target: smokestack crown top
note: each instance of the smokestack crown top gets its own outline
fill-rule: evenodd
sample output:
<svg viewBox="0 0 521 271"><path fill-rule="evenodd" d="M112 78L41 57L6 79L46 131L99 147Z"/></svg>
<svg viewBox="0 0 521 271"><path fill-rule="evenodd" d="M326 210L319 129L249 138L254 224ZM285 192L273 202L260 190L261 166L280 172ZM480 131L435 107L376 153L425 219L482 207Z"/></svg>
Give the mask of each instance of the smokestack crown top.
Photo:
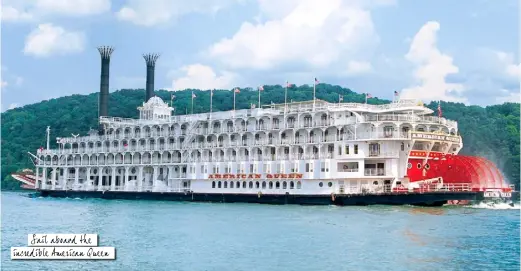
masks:
<svg viewBox="0 0 521 271"><path fill-rule="evenodd" d="M143 56L146 62L147 66L155 66L155 62L156 62L160 55L155 53L152 53L148 54L143 54Z"/></svg>
<svg viewBox="0 0 521 271"><path fill-rule="evenodd" d="M97 48L103 60L104 59L110 59L110 57L112 53L114 50L114 48L110 46L101 46Z"/></svg>

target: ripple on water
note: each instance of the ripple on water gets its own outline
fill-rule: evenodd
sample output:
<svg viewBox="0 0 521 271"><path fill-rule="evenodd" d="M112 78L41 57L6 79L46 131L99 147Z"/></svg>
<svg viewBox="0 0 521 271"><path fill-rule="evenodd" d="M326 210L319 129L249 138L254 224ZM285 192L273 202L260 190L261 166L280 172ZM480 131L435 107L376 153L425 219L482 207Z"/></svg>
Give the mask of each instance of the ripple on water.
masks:
<svg viewBox="0 0 521 271"><path fill-rule="evenodd" d="M314 206L204 203L124 200L28 198L24 193L2 193L2 270L238 270L519 270L519 211L458 207L429 208L408 206ZM25 246L28 233L57 233L98 233L100 245L117 247L117 261L10 261L9 256L11 246Z"/></svg>

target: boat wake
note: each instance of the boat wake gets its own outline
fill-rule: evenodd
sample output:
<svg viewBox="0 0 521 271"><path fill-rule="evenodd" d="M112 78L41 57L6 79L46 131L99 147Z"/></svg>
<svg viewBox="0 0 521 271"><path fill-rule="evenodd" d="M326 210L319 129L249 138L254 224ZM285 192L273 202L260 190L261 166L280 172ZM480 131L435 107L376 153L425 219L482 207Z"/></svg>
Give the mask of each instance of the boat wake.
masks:
<svg viewBox="0 0 521 271"><path fill-rule="evenodd" d="M513 210L520 210L521 208L521 207L520 203L508 204L510 203L503 203L483 202L479 202L479 203L466 206L466 207L470 208L483 209L504 210L512 209Z"/></svg>

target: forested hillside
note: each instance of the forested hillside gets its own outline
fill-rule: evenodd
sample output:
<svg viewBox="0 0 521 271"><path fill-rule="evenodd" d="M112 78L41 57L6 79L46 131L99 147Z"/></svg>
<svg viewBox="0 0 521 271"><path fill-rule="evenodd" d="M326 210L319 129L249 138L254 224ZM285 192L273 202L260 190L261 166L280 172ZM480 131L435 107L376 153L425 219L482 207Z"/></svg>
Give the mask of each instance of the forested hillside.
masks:
<svg viewBox="0 0 521 271"><path fill-rule="evenodd" d="M32 167L27 152L34 152L41 146L45 146L45 128L51 125L51 138L69 136L71 133L85 135L89 128L97 128L98 92L88 95L74 95L46 101L7 111L1 114L2 127L1 136L1 166L2 189L18 188L20 184L12 179L9 174L20 169ZM496 163L510 182L519 184L520 142L520 104L510 103L485 107L469 106L459 103L451 103L441 102L444 117L458 121L464 144L462 154L483 156ZM121 90L110 94L109 115L114 116L136 118L138 112L136 108L144 102L145 90ZM317 98L331 102L338 102L339 95L343 95L344 102L365 102L365 94L357 94L346 88L321 83L317 87ZM233 93L229 90L218 90L214 92L213 111L231 110L233 106ZM179 115L191 111L191 89L174 93L176 97L174 100L175 114ZM284 88L279 85L265 86L262 95L262 104L284 102ZM236 109L249 108L251 103L257 103L258 91L251 89L242 89L236 97ZM288 101L302 101L312 99L312 86L289 87L288 94ZM210 93L206 91L194 90L196 96L194 104L194 113L209 112ZM157 95L166 101L170 101L171 91L156 91ZM374 104L388 103L389 101L370 97L367 103ZM435 110L437 103L429 103L428 107ZM51 146L55 146L55 140L51 140Z"/></svg>

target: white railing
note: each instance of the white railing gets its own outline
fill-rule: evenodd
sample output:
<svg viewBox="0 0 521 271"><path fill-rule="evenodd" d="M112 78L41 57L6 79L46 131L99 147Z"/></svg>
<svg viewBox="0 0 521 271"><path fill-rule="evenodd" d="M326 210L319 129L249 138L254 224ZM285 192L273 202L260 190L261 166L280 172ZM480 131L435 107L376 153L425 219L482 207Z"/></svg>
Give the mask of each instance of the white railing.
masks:
<svg viewBox="0 0 521 271"><path fill-rule="evenodd" d="M380 168L376 168L370 169L372 168L367 168L363 170L365 171L364 172L365 176L385 176L385 169Z"/></svg>

